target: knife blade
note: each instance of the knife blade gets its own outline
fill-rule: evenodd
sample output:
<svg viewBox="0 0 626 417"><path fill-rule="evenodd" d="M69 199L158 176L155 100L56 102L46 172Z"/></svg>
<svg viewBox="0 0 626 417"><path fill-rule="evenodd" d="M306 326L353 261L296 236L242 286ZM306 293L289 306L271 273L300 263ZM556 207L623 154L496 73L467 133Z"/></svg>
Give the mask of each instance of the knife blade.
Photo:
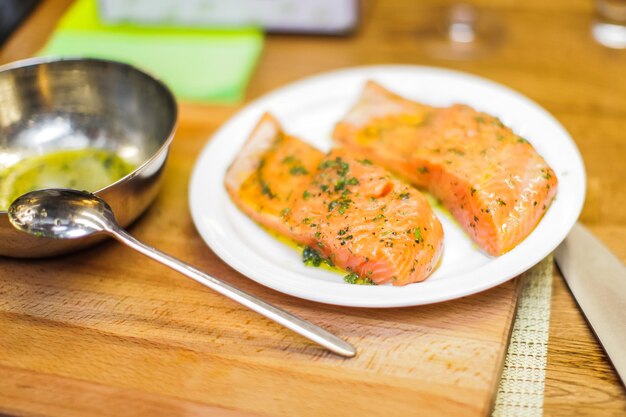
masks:
<svg viewBox="0 0 626 417"><path fill-rule="evenodd" d="M609 249L581 224L577 222L563 243L555 250L555 259L571 291L622 380L622 384L626 385L626 267Z"/></svg>

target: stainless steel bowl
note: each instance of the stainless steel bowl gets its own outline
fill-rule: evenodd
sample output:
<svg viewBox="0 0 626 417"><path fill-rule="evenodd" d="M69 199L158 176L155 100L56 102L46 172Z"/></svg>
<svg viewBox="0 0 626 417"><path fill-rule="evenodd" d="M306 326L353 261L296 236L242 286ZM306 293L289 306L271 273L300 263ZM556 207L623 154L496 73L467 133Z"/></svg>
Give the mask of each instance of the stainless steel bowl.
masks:
<svg viewBox="0 0 626 417"><path fill-rule="evenodd" d="M172 94L164 84L134 67L116 62L93 59L32 59L0 67L0 170L25 157L62 149L79 149L89 147L111 150L137 166L134 171L112 184L95 192L112 206L121 225L126 226L138 217L149 205L157 195L177 119L177 105ZM13 228L9 222L6 211L0 211L0 255L16 257L43 257L67 253L95 243L101 237L73 240L56 240L32 237Z"/></svg>

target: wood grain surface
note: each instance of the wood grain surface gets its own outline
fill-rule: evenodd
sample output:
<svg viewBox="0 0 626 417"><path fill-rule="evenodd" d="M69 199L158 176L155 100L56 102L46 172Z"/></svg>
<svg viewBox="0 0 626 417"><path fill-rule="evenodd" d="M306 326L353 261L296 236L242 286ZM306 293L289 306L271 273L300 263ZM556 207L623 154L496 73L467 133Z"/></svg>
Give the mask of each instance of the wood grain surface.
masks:
<svg viewBox="0 0 626 417"><path fill-rule="evenodd" d="M35 263L2 259L0 270L0 411L18 415L430 415L486 415L490 407L490 393L497 378L515 302L516 281L456 302L417 308L381 310L344 309L300 301L265 289L239 276L218 260L199 239L188 214L186 193L191 165L210 133L240 108L182 104L180 128L174 143L163 190L155 204L131 230L137 237L331 329L363 348L358 359L346 361L328 354L278 326L113 243L67 257ZM248 91L249 100L301 77L339 67L384 63L403 63L442 66L478 74L512 87L544 106L569 130L584 156L588 177L587 200L580 220L626 261L626 163L626 52L602 48L590 38L593 2L585 0L474 1L501 27L501 42L488 53L475 59L454 61L434 57L424 41L422 28L433 9L446 2L388 0L364 2L361 26L355 35L343 38L270 36ZM626 414L626 393L559 274L555 272L544 410L545 416L619 416ZM1 63L31 56L43 44L70 0L45 0L0 51Z"/></svg>
<svg viewBox="0 0 626 417"><path fill-rule="evenodd" d="M4 329L0 344L0 375L6 384L0 392L0 406L10 413L16 397L27 410L56 416L65 413L27 397L43 388L55 391L44 400L64 404L57 398L90 397L76 402L73 413L88 415L99 410L95 404L120 407L114 414L123 415L125 404L112 401L123 387L154 400L155 394L165 395L168 406L176 399L189 401L198 408L202 405L277 416L309 416L384 415L391 409L395 415L412 415L418 409L432 415L482 416L488 413L499 376L517 300L518 281L512 281L487 292L449 303L413 308L375 310L332 307L291 298L259 286L228 268L205 246L193 228L187 205L188 179L193 160L225 115L217 109L182 105L179 131L174 141L162 191L154 205L130 231L138 238L267 300L319 324L354 343L360 350L358 358L347 360L334 356L304 339L189 280L128 250L115 242L108 242L89 250L61 258L37 261L4 259L0 265L0 327ZM169 407L159 415L169 415Z"/></svg>

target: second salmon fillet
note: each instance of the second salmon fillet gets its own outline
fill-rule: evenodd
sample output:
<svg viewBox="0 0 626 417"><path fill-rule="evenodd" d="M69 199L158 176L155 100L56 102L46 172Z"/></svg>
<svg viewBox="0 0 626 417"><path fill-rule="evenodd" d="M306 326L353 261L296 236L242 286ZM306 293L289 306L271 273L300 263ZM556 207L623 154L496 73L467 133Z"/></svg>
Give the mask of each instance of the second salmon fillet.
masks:
<svg viewBox="0 0 626 417"><path fill-rule="evenodd" d="M539 221L554 197L557 186L556 175L546 162L529 143L500 122L497 118L463 105L438 108L414 102L399 96L372 82L368 82L360 98L344 119L335 126L334 141L350 151L362 153L375 162L406 179L417 186L425 188L439 199L476 243L489 255L500 255L512 249L530 233Z"/></svg>

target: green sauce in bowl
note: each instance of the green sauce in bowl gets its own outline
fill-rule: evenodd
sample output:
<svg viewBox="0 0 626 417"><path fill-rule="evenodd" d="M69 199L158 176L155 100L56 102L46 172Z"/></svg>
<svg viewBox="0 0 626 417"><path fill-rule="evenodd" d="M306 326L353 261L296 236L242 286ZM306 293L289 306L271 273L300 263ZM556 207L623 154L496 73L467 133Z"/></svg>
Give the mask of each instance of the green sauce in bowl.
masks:
<svg viewBox="0 0 626 417"><path fill-rule="evenodd" d="M133 171L136 167L113 152L106 150L91 148L76 150L62 150L25 158L6 168L0 172L0 210L7 210L11 203L21 195L34 190L49 188L70 188L94 192L111 184Z"/></svg>

